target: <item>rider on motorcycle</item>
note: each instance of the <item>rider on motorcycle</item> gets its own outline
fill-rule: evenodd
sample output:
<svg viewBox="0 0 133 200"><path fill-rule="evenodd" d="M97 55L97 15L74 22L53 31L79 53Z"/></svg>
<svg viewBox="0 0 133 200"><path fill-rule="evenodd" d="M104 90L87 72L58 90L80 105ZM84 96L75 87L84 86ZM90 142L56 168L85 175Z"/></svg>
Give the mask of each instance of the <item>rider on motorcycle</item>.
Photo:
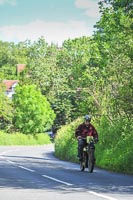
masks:
<svg viewBox="0 0 133 200"><path fill-rule="evenodd" d="M77 138L78 142L78 153L79 161L82 161L83 148L86 146L86 142L85 138L88 136L93 136L96 144L98 141L98 135L97 131L94 126L90 123L91 121L91 117L89 115L85 115L84 118L85 121L76 128L75 133L75 137ZM83 138L85 139L82 139Z"/></svg>

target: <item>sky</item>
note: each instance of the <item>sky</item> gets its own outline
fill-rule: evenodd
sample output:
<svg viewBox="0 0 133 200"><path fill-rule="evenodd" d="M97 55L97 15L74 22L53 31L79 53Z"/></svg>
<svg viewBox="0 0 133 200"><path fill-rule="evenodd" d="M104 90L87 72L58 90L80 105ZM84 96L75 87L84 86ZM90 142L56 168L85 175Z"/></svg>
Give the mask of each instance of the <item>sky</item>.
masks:
<svg viewBox="0 0 133 200"><path fill-rule="evenodd" d="M100 18L99 10L98 5L99 0L0 0L0 40L5 41L18 43L19 42L27 40L35 41L39 39L42 35L45 39L48 44L54 43L60 45L61 45L63 41L68 39L72 39L84 36L91 36L94 31L93 27Z"/></svg>

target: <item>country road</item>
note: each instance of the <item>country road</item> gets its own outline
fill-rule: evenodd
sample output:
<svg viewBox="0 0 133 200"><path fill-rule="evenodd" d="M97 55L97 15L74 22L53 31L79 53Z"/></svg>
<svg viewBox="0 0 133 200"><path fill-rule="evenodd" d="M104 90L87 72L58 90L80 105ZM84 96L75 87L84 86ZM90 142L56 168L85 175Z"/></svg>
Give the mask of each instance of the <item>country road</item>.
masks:
<svg viewBox="0 0 133 200"><path fill-rule="evenodd" d="M133 200L133 176L121 174L110 172L96 168L94 169L94 173L88 173L87 169L83 172L79 171L79 166L78 164L62 161L54 157L54 144L49 145L35 146L0 146L0 200L66 200Z"/></svg>

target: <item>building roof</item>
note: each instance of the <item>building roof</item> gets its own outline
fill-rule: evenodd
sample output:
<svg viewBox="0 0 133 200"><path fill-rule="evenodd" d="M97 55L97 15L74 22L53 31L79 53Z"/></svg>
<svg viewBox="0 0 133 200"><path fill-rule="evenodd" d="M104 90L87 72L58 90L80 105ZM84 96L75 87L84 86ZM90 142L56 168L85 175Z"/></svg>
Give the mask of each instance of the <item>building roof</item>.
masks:
<svg viewBox="0 0 133 200"><path fill-rule="evenodd" d="M18 74L24 70L26 66L25 64L17 64L17 74Z"/></svg>
<svg viewBox="0 0 133 200"><path fill-rule="evenodd" d="M14 84L19 82L19 80L3 80L3 85L4 83L6 87L6 91L9 91L12 87Z"/></svg>

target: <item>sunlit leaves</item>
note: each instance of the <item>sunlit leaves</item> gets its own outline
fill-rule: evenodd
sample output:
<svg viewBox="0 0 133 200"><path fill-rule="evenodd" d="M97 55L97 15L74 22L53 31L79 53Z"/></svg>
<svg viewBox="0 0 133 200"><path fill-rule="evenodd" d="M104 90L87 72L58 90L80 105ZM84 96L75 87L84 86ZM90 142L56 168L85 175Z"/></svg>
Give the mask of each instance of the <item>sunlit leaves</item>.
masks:
<svg viewBox="0 0 133 200"><path fill-rule="evenodd" d="M1 82L0 84L0 129L7 128L5 127L9 126L7 125L12 123L13 113L13 105L10 99L6 96L4 91L5 89L5 88L2 84Z"/></svg>
<svg viewBox="0 0 133 200"><path fill-rule="evenodd" d="M16 128L17 128L24 133L34 133L43 132L51 127L55 118L55 115L48 101L47 100L40 92L36 87L32 85L28 86L24 85L25 86L20 86L16 88L16 93L14 96L13 100L15 108L15 114L14 121Z"/></svg>

